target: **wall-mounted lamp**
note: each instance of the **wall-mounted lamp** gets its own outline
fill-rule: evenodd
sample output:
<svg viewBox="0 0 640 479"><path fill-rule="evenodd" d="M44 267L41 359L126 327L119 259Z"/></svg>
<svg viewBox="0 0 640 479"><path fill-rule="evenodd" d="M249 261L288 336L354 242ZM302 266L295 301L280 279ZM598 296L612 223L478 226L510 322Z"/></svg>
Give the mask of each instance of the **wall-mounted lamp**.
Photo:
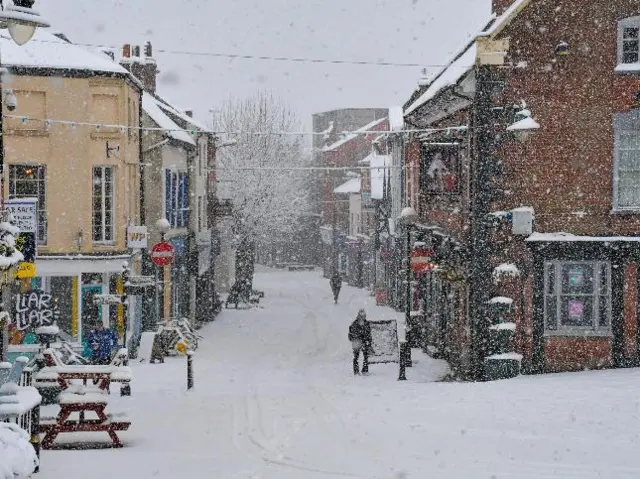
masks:
<svg viewBox="0 0 640 479"><path fill-rule="evenodd" d="M110 146L109 141L107 141L106 144L106 158L109 158L114 157L119 158L119 154L120 148L119 144L115 146Z"/></svg>
<svg viewBox="0 0 640 479"><path fill-rule="evenodd" d="M506 128L506 130L514 135L515 139L521 142L526 142L532 134L533 135L540 128L540 124L533 119L531 112L527 107L526 103L523 99L519 108L519 110L515 112L514 121L511 125Z"/></svg>
<svg viewBox="0 0 640 479"><path fill-rule="evenodd" d="M564 41L562 41L555 47L555 51L556 55L561 56L566 56L570 55L570 48L568 43Z"/></svg>

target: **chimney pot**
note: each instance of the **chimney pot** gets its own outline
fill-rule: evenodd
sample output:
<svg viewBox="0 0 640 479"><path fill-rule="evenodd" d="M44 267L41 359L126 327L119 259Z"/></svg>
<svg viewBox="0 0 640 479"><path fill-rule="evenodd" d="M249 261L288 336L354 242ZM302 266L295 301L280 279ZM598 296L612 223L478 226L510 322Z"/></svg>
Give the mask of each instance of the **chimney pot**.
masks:
<svg viewBox="0 0 640 479"><path fill-rule="evenodd" d="M153 57L152 50L152 45L150 41L148 41L145 45L145 56L149 58L151 58Z"/></svg>
<svg viewBox="0 0 640 479"><path fill-rule="evenodd" d="M135 57L140 57L140 46L137 45L133 47L133 51L132 56Z"/></svg>
<svg viewBox="0 0 640 479"><path fill-rule="evenodd" d="M131 54L131 45L129 44L125 44L123 47L123 58L130 58Z"/></svg>

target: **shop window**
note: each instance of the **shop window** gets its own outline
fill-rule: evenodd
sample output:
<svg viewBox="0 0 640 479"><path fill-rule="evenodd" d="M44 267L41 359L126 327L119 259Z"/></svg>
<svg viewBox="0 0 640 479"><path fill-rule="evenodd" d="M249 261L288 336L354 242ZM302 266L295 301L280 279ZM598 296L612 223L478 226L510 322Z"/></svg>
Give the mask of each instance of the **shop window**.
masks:
<svg viewBox="0 0 640 479"><path fill-rule="evenodd" d="M115 212L114 203L114 168L107 166L93 167L93 179L92 236L94 243L110 243L114 241L114 216Z"/></svg>
<svg viewBox="0 0 640 479"><path fill-rule="evenodd" d="M581 335L586 333L609 334L611 321L611 268L609 262L549 262L545 264L544 301L545 334L570 334Z"/></svg>
<svg viewBox="0 0 640 479"><path fill-rule="evenodd" d="M433 148L423 147L421 158L420 173L420 183L422 190L429 194L459 194L459 148L455 147Z"/></svg>
<svg viewBox="0 0 640 479"><path fill-rule="evenodd" d="M46 244L47 240L47 214L46 191L46 166L42 165L9 165L9 199L24 198L36 198L38 201L37 205L38 227L38 240L39 244Z"/></svg>
<svg viewBox="0 0 640 479"><path fill-rule="evenodd" d="M186 228L188 225L189 199L188 173L184 172L177 172L166 170L165 177L165 211L167 220L170 222L172 228Z"/></svg>

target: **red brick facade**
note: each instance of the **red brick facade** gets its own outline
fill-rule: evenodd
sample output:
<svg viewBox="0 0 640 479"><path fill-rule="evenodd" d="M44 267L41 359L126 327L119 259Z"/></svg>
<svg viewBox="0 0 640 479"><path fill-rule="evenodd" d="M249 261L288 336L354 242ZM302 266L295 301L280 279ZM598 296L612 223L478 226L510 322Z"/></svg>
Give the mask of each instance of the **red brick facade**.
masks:
<svg viewBox="0 0 640 479"><path fill-rule="evenodd" d="M489 187L501 193L491 206L491 211L508 211L525 206L535 210L534 231L538 233L568 233L587 236L640 236L640 211L614 213L614 115L639 109L640 74L620 74L615 72L618 61L618 21L640 15L640 5L637 0L593 0L530 0L511 21L497 38L509 38L508 67L495 69L504 82L504 89L494 96L494 107L518 104L524 100L540 128L529 141L521 143L507 137L504 131L508 124L496 125L496 133L504 140L495 140L494 153L500 168ZM525 368L532 371L566 371L636 364L638 360L638 264L640 257L636 242L589 241L533 243L511 233L511 221L498 221L492 233L493 266L506 262L518 265L521 275L504 284L497 285L491 293L504 295L514 299L512 313L516 326L514 348L522 354ZM610 311L610 331L599 329L602 318L593 316L595 334L547 329L546 301L557 301L546 297L546 270L555 265L596 261L609 265L611 273L598 273L598 278L609 278L611 303L598 305L598 311ZM464 241L468 239L471 190L466 186L456 204L438 197L423 196L420 213L427 224L440 226L451 236ZM473 122L477 106L473 102L470 106L428 126L432 128ZM447 112L446 98L442 94L420 108L432 115L435 108ZM493 0L493 9L500 15L514 0ZM468 175L477 159L465 154L462 175ZM469 342L456 333L452 349L463 351ZM469 153L475 152L476 134L470 129L468 136ZM563 41L569 45L569 55L559 55L557 48ZM457 332L466 320L450 326ZM410 149L409 164L415 161L415 151ZM464 176L461 183L468 186L470 177ZM558 304L563 304L562 296L557 292Z"/></svg>

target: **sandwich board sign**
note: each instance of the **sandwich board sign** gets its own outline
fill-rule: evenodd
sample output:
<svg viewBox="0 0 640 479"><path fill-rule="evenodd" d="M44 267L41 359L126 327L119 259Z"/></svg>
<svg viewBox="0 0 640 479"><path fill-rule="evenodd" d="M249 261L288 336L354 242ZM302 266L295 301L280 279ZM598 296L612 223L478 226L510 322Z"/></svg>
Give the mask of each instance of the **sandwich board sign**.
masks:
<svg viewBox="0 0 640 479"><path fill-rule="evenodd" d="M35 260L37 255L38 231L37 204L38 200L35 198L18 198L4 201L5 208L12 214L14 224L21 230L16 239L16 249L20 251L24 257L24 261L19 264L17 275L18 278L32 278L36 276Z"/></svg>

